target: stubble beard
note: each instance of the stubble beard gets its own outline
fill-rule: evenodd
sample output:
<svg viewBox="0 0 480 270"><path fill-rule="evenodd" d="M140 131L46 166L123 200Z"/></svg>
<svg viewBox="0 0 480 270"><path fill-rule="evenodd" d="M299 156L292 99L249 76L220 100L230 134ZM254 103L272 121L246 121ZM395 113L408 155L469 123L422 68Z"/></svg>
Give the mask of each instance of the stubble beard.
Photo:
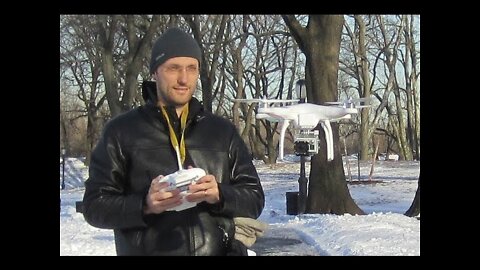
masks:
<svg viewBox="0 0 480 270"><path fill-rule="evenodd" d="M178 107L182 107L188 103L191 99L193 95L193 93L188 93L185 97L171 98L173 97L167 95L162 91L157 89L157 94L160 102L168 106L173 106L177 108ZM176 90L171 90L174 91ZM187 97L188 95L188 99Z"/></svg>

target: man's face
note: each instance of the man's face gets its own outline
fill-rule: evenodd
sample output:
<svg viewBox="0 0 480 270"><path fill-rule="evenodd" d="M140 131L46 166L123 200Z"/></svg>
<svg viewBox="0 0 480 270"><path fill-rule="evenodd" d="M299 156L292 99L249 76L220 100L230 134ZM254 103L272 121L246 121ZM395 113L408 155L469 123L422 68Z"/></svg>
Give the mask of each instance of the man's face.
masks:
<svg viewBox="0 0 480 270"><path fill-rule="evenodd" d="M157 68L153 76L157 82L157 88L158 102L162 105L172 105L176 107L182 107L189 102L196 88L197 82L199 75L199 69L198 62L195 58L187 57L174 57L169 59Z"/></svg>

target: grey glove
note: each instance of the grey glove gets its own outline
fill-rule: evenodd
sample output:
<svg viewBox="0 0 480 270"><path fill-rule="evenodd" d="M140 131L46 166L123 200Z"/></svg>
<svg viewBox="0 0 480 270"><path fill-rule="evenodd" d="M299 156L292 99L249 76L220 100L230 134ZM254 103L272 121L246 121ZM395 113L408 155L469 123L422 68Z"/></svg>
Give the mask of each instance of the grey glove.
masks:
<svg viewBox="0 0 480 270"><path fill-rule="evenodd" d="M243 243L247 247L251 247L255 242L257 238L263 236L264 232L267 228L268 224L259 221L255 219L243 217L234 217L235 229L235 234L234 238Z"/></svg>

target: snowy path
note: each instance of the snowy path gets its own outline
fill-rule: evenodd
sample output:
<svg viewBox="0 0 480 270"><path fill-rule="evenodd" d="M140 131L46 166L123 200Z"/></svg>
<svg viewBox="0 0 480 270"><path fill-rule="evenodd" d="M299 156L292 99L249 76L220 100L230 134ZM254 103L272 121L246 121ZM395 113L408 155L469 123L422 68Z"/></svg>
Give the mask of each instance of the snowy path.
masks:
<svg viewBox="0 0 480 270"><path fill-rule="evenodd" d="M256 252L256 256L320 256L323 255L312 246L303 241L301 235L296 230L289 228L282 228L281 226L270 224L264 236L260 237L250 249Z"/></svg>

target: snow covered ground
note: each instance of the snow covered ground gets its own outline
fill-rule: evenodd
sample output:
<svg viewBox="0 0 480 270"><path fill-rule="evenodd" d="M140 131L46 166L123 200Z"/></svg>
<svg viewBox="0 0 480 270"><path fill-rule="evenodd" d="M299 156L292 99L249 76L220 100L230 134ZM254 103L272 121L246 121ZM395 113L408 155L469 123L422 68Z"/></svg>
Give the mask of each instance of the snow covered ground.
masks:
<svg viewBox="0 0 480 270"><path fill-rule="evenodd" d="M285 193L291 191L298 191L298 174L300 166L297 157L293 156L290 160L270 166L256 160L255 164L259 173L266 196L266 205L259 219L269 224L271 229L266 235L276 239L285 238L294 232L305 245L295 245L296 250L278 253L277 255L296 255L301 254L331 256L351 256L374 255L387 256L420 255L420 220L402 215L412 203L417 188L421 162L413 161L377 161L372 179L380 182L372 184L349 184L350 195L367 215L363 216L319 214L287 215ZM61 205L60 218L60 255L115 255L113 231L94 228L85 222L82 215L75 212L75 202L82 200L84 190L83 183L88 178L88 169L80 159L68 158L65 164L65 190L60 190ZM370 162L360 162L360 181L366 181L370 172ZM357 164L355 159L350 159L353 181L357 181ZM311 165L307 162L306 171L308 176ZM60 184L62 179L62 166L60 166Z"/></svg>

